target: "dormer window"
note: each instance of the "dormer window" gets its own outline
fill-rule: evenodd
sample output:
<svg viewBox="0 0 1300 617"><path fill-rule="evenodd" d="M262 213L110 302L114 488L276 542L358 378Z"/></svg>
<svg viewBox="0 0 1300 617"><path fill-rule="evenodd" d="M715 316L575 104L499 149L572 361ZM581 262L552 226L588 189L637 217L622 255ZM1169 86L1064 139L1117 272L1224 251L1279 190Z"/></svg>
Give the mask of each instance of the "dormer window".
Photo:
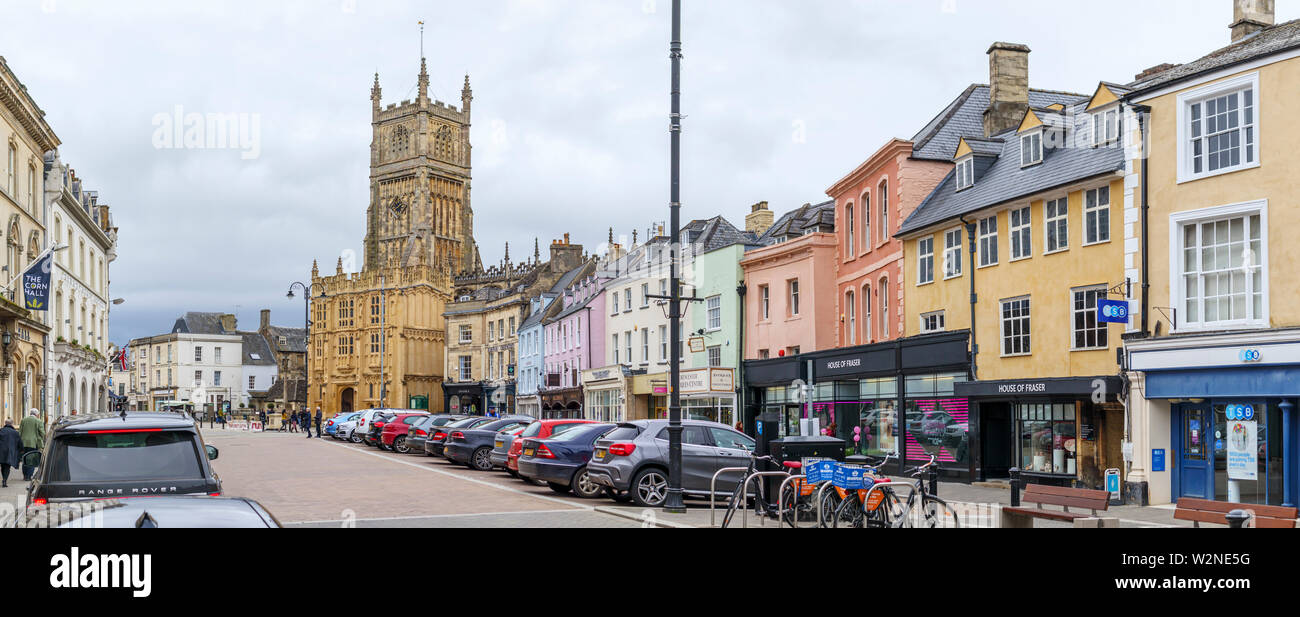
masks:
<svg viewBox="0 0 1300 617"><path fill-rule="evenodd" d="M958 161L956 165L957 187L958 191L963 190L972 186L974 181L973 176L973 156L970 156Z"/></svg>
<svg viewBox="0 0 1300 617"><path fill-rule="evenodd" d="M1119 136L1119 111L1118 106L1104 111L1093 112L1092 116L1093 146L1100 146L1117 141Z"/></svg>
<svg viewBox="0 0 1300 617"><path fill-rule="evenodd" d="M1041 162L1043 157L1042 144L1042 131L1036 131L1021 136L1021 155L1022 157L1021 166L1024 167L1037 164Z"/></svg>

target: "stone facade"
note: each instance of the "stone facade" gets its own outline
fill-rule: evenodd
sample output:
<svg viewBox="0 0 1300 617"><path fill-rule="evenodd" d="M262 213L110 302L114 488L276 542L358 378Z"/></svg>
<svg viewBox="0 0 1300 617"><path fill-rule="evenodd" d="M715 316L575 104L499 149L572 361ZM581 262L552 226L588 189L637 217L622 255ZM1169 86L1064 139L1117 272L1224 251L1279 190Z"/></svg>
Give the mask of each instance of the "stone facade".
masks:
<svg viewBox="0 0 1300 617"><path fill-rule="evenodd" d="M1030 50L1026 45L999 42L992 44L988 51L990 67L990 104L984 115L984 131L986 138L1017 127L1022 119L1029 101L1028 78L1028 58Z"/></svg>

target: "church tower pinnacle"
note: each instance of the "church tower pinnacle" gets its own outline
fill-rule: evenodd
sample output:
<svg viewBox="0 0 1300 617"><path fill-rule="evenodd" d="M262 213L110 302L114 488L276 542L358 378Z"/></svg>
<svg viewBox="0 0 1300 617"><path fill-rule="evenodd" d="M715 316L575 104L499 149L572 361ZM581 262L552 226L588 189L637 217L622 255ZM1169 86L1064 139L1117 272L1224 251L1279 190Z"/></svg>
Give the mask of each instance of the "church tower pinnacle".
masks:
<svg viewBox="0 0 1300 617"><path fill-rule="evenodd" d="M462 91L462 111L468 115L470 112L471 102L473 98L468 73L466 73L464 80L464 85Z"/></svg>
<svg viewBox="0 0 1300 617"><path fill-rule="evenodd" d="M418 78L418 100L422 103L427 103L429 99L428 93L429 81L429 77L427 71L425 58L421 56L420 72Z"/></svg>

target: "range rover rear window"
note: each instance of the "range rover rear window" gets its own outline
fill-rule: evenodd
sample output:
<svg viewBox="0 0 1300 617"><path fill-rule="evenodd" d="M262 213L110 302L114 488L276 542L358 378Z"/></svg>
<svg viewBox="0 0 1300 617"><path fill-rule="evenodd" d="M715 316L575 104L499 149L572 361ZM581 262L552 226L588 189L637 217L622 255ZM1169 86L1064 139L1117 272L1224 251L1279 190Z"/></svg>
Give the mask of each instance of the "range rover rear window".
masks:
<svg viewBox="0 0 1300 617"><path fill-rule="evenodd" d="M204 477L200 464L199 452L192 433L181 431L158 431L102 432L63 435L54 439L47 462L50 482L69 482L84 483L144 480L198 479Z"/></svg>

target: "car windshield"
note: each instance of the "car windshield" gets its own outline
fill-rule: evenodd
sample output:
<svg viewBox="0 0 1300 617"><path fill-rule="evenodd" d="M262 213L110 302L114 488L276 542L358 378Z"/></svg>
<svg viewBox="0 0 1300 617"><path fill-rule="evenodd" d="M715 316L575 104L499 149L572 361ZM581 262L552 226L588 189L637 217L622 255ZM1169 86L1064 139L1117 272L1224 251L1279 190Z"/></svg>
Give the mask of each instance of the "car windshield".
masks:
<svg viewBox="0 0 1300 617"><path fill-rule="evenodd" d="M553 434L549 441L564 442L578 442L590 440L597 438L602 434L616 426L612 424L585 424L570 425L568 429L559 434Z"/></svg>
<svg viewBox="0 0 1300 617"><path fill-rule="evenodd" d="M524 437L532 437L538 435L541 431L543 424L541 421L535 421L526 427L521 436Z"/></svg>
<svg viewBox="0 0 1300 617"><path fill-rule="evenodd" d="M51 482L106 482L138 480L198 479L203 477L197 444L192 433L181 431L156 431L110 432L66 435L56 438L51 446L48 462Z"/></svg>

